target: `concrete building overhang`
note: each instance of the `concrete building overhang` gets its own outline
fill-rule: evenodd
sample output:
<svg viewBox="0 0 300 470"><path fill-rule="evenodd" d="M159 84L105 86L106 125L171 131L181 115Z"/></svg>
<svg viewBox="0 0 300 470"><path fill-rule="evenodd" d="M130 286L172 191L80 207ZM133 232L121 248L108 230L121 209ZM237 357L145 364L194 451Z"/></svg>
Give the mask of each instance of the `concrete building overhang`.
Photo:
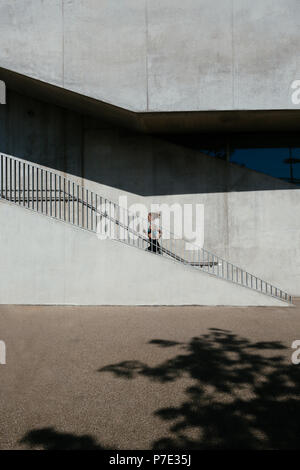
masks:
<svg viewBox="0 0 300 470"><path fill-rule="evenodd" d="M31 97L48 102L107 121L111 124L140 132L155 134L177 133L232 133L255 132L298 132L300 128L300 109L294 110L230 110L222 111L218 110L166 112L135 112L73 92L57 86L0 67L0 79L6 83L7 88Z"/></svg>

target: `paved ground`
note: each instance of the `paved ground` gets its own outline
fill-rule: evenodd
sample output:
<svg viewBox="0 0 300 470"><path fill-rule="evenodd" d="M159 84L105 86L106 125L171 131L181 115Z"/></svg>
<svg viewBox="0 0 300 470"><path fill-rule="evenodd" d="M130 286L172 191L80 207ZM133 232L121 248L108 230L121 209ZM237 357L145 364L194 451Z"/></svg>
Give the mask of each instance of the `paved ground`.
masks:
<svg viewBox="0 0 300 470"><path fill-rule="evenodd" d="M300 365L291 365L291 343L300 337L300 302L296 308L273 308L143 307L28 307L0 306L0 339L6 341L7 365L0 365L0 449L112 448L125 449L180 447L187 448L277 448L298 447L300 434Z"/></svg>

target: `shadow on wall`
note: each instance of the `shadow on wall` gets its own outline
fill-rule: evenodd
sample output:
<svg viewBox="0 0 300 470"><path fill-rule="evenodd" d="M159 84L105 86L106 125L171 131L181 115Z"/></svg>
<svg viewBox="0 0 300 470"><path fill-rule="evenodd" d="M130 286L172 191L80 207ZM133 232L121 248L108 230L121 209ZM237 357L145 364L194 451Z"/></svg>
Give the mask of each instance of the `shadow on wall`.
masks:
<svg viewBox="0 0 300 470"><path fill-rule="evenodd" d="M37 163L115 188L144 196L209 193L215 192L271 190L282 189L300 189L296 186L222 160L205 155L196 150L186 148L152 136L136 133L123 129L113 127L102 120L96 120L64 108L24 96L14 91L8 90L7 105L0 107L0 151Z"/></svg>
<svg viewBox="0 0 300 470"><path fill-rule="evenodd" d="M171 406L156 410L155 415L169 423L169 433L153 443L153 449L230 449L235 448L258 449L294 449L299 447L300 419L300 369L295 366L287 364L282 353L285 348L280 342L252 342L227 330L221 330L213 328L205 335L193 338L187 343L181 343L160 339L152 340L150 344L165 348L175 347L181 351L172 358L153 367L137 361L127 361L107 366L99 370L101 373L108 372L127 380L133 380L140 376L163 383L175 381L187 376L192 380L192 384L185 390L186 400L179 406Z"/></svg>
<svg viewBox="0 0 300 470"><path fill-rule="evenodd" d="M105 448L98 444L93 437L86 435L78 435L67 433L58 432L54 428L50 427L48 428L37 429L29 432L23 437L20 443L30 448L38 448L44 450L105 450Z"/></svg>

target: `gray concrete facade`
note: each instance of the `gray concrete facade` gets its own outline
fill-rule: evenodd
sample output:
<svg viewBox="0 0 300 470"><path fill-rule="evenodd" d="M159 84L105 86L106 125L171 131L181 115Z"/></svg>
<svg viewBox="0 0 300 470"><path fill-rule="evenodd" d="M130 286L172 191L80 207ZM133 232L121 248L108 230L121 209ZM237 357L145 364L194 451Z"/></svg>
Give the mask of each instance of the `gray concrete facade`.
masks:
<svg viewBox="0 0 300 470"><path fill-rule="evenodd" d="M260 293L211 276L188 267L184 267L164 258L125 245L119 242L110 240L99 240L95 234L90 234L82 230L6 202L0 201L0 220L1 224L0 243L1 268L0 273L0 304L49 304L72 305L241 305L289 306L288 304Z"/></svg>
<svg viewBox="0 0 300 470"><path fill-rule="evenodd" d="M292 102L292 83L299 78L300 62L299 56L300 34L300 4L298 0L187 0L183 3L179 0L63 0L0 0L0 66L87 96L138 112L181 111L299 109L300 105Z"/></svg>
<svg viewBox="0 0 300 470"><path fill-rule="evenodd" d="M118 203L120 195L128 195L128 203L142 202L149 207L151 203L158 203L203 204L204 208L204 248L294 295L300 295L300 220L296 215L300 210L300 188L288 183L165 141L155 137L129 132L123 129L113 127L101 120L97 120L9 91L7 105L0 107L0 151L40 164L68 175L78 183Z"/></svg>
<svg viewBox="0 0 300 470"><path fill-rule="evenodd" d="M187 0L184 4L177 0L0 0L0 79L8 78L6 104L0 107L0 151L44 166L70 176L78 183L116 202L120 195L128 195L128 202L158 203L204 205L204 248L294 295L300 295L300 191L297 186L206 155L155 136L151 132L217 132L286 131L299 131L300 102L293 101L294 84L299 82L300 4L298 0ZM61 294L58 287L56 298L38 297L32 292L33 302L76 303L112 303L112 293L91 294L92 301ZM199 292L193 290L167 296L160 291L156 302L167 303L175 296L175 303L200 302ZM106 244L115 254L104 253L103 245L99 252L105 258L124 259L124 270L131 258L127 248ZM149 292L136 299L121 294L120 303L151 303ZM84 256L90 257L94 241L82 251L81 262L84 268ZM67 267L60 267L62 277L67 276L72 262L68 253ZM168 268L152 266L150 261L149 270L161 269L167 278L172 276ZM25 224L33 222L30 215L23 216L19 211L15 213ZM3 231L9 253L15 245ZM252 298L236 296L233 302L252 302ZM220 286L222 294L217 302L231 303ZM58 238L58 253L64 253L63 240ZM134 263L144 263L144 257L139 252ZM72 234L66 229L71 240L82 236ZM115 283L114 272L110 271L110 283ZM39 249L49 245L41 238ZM176 282L186 284L181 278L182 269ZM50 252L41 256L50 262ZM34 96L36 84L41 95ZM22 254L18 250L12 259ZM132 285L139 281L133 277Z"/></svg>

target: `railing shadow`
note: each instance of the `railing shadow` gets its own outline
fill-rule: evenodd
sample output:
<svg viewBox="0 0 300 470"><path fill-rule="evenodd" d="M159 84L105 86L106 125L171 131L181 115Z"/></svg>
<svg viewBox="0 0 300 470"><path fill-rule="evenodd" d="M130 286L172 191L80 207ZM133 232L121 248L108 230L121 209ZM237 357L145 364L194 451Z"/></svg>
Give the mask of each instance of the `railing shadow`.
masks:
<svg viewBox="0 0 300 470"><path fill-rule="evenodd" d="M300 404L299 399L300 369L287 363L285 347L279 342L253 342L230 331L211 328L208 333L200 337L194 337L187 343L181 343L160 339L151 340L150 344L164 348L174 347L181 350L174 357L152 367L138 361L127 361L102 367L99 372L110 372L129 381L141 376L160 383L173 382L183 377L190 377L191 385L185 389L186 399L178 406L172 406L172 397L168 408L157 409L154 414L169 423L169 433L151 445L156 449L176 448L183 449L222 449L235 448L258 449L293 449L299 447L300 420Z"/></svg>

